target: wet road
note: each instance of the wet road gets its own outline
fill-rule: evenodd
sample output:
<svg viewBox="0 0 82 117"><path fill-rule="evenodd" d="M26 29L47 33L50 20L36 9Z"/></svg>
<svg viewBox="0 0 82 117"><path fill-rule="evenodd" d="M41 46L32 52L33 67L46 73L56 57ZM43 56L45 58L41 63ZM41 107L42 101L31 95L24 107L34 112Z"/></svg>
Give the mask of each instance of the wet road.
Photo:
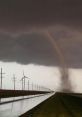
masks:
<svg viewBox="0 0 82 117"><path fill-rule="evenodd" d="M77 93L76 97L74 93L74 95L70 93L55 93L55 95L50 98L43 103L39 105L35 108L30 111L24 115L20 117L29 117L27 116L31 117L29 116L34 117L82 117L82 96L81 98L77 96L79 95Z"/></svg>
<svg viewBox="0 0 82 117"><path fill-rule="evenodd" d="M22 96L15 97L5 98L1 98L0 101L0 105L6 103L12 102L20 100L27 99L39 96L43 95L45 94L37 94L39 95L34 95Z"/></svg>
<svg viewBox="0 0 82 117"><path fill-rule="evenodd" d="M39 97L36 97L22 100L14 102L1 105L0 106L0 117L17 117L31 109L39 104L53 95L55 95L51 93L51 94L40 95Z"/></svg>

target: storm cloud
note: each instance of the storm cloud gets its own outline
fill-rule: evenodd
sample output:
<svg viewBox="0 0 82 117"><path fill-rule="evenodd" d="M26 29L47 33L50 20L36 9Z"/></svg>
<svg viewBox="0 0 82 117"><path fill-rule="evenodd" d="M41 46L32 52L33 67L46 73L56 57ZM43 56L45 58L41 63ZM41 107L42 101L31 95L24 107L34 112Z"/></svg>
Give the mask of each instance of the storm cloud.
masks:
<svg viewBox="0 0 82 117"><path fill-rule="evenodd" d="M49 40L48 39L47 35L46 35L43 33L37 33L23 34L16 36L18 35L14 36L9 34L4 33L6 34L1 33L0 36L0 60L2 61L6 61L17 62L23 64L27 64L31 63L43 65L55 66L59 66L60 64L60 60L58 55L55 49L53 49L53 47ZM67 65L72 68L81 68L82 66L82 53L81 55L82 47L82 34L77 32L71 32L71 30L66 30L66 28L62 30L61 27L59 30L55 29L55 33L51 33L54 39L57 43L61 50L63 54Z"/></svg>
<svg viewBox="0 0 82 117"><path fill-rule="evenodd" d="M41 34L37 34L33 33L35 34L28 34L15 37L14 37L7 35L3 35L5 34L0 35L0 60L8 62L6 61L12 61L16 62L15 61L20 63L23 64L35 63L36 64L43 64L47 65L52 64L53 66L53 61L54 61L56 65L57 60L57 57L54 57L54 52L52 48L52 44L51 46L48 40L47 42L47 39L43 36L39 35Z"/></svg>
<svg viewBox="0 0 82 117"><path fill-rule="evenodd" d="M22 0L24 1L20 0L20 1L15 0L13 1L10 0L6 1L1 1L0 4L0 30L3 31L18 32L22 31L26 31L37 28L49 28L47 27L58 25L56 24L68 26L72 28L80 29L81 31L82 23L82 1L80 0L44 0L28 0L30 1Z"/></svg>
<svg viewBox="0 0 82 117"><path fill-rule="evenodd" d="M82 1L80 0L43 0L39 1L41 0L19 1L15 0L13 1L9 0L4 2L5 1L0 2L0 60L3 61L14 61L23 64L27 64L31 63L45 65L54 66L58 66L60 65L59 58L57 54L56 50L54 50L52 46L47 38L48 38L43 32L43 34L36 31L38 31L49 30L52 35L54 39L58 44L61 50L64 55L68 67L78 68L82 68L82 56L81 52L82 48L82 33L81 35L82 27ZM27 33L30 32L32 33Z"/></svg>

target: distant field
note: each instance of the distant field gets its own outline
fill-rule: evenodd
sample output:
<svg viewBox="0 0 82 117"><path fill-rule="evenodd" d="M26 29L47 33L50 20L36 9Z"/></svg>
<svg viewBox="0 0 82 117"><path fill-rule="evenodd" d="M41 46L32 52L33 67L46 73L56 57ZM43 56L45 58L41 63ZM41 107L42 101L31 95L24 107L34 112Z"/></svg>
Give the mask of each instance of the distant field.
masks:
<svg viewBox="0 0 82 117"><path fill-rule="evenodd" d="M73 94L58 93L57 93L49 99L44 102L38 106L33 109L22 116L20 117L82 117L82 98L78 97L78 95L74 96L71 95ZM81 97L81 94L80 95Z"/></svg>
<svg viewBox="0 0 82 117"><path fill-rule="evenodd" d="M30 91L26 90L0 90L0 98L6 98L11 97L24 96L30 95L43 94L49 93L49 91L40 91L28 90Z"/></svg>

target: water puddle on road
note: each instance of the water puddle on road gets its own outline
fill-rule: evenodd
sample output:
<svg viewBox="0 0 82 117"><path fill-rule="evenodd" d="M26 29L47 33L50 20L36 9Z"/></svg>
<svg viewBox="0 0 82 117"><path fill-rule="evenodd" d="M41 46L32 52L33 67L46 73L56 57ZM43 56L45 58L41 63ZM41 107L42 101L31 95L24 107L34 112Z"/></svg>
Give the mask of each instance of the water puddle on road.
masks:
<svg viewBox="0 0 82 117"><path fill-rule="evenodd" d="M53 93L49 93L51 94L47 94L37 97L27 99L18 101L16 102L9 103L1 105L0 106L0 117L17 117L22 114L28 111L33 108L39 104L53 95L55 94Z"/></svg>

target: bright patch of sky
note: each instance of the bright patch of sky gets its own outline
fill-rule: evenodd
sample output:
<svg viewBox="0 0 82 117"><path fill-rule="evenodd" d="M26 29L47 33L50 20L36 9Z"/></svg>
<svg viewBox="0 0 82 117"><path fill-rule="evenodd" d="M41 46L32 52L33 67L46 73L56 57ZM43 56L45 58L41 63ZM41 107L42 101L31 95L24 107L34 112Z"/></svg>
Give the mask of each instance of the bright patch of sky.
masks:
<svg viewBox="0 0 82 117"><path fill-rule="evenodd" d="M3 72L5 72L5 74L3 74L3 88L9 89L13 89L13 75L14 73L17 79L16 80L16 89L21 89L22 85L21 86L22 82L20 81L23 76L23 70L25 75L25 76L29 77L30 85L30 89L32 89L32 85L30 84L34 83L32 84L37 85L52 89L55 90L53 89L58 89L59 87L60 81L59 77L60 79L60 76L58 68L54 67L50 67L42 66L31 64L27 65L23 65L13 62L14 63L8 62L10 63L4 62L0 62L0 67L4 68L3 69ZM26 79L26 90L27 88L27 82L28 82ZM34 88L36 87L35 85Z"/></svg>
<svg viewBox="0 0 82 117"><path fill-rule="evenodd" d="M29 77L30 85L30 89L32 89L32 82L34 85L34 89L36 89L36 85L42 86L48 88L52 89L53 90L59 90L61 86L60 87L61 81L61 75L58 67L52 67L37 65L34 64L22 65L15 62L0 62L0 68L1 66L3 68L3 72L5 72L5 74L3 74L3 89L13 89L14 85L13 84L13 74L15 74L16 78L16 89L20 89L21 91L22 85L21 81L20 81L23 76L23 70L25 75L25 76ZM75 92L82 92L82 69L69 69L69 77L71 84L73 88L72 90ZM28 84L28 80L26 80L26 90L28 89L27 82Z"/></svg>

